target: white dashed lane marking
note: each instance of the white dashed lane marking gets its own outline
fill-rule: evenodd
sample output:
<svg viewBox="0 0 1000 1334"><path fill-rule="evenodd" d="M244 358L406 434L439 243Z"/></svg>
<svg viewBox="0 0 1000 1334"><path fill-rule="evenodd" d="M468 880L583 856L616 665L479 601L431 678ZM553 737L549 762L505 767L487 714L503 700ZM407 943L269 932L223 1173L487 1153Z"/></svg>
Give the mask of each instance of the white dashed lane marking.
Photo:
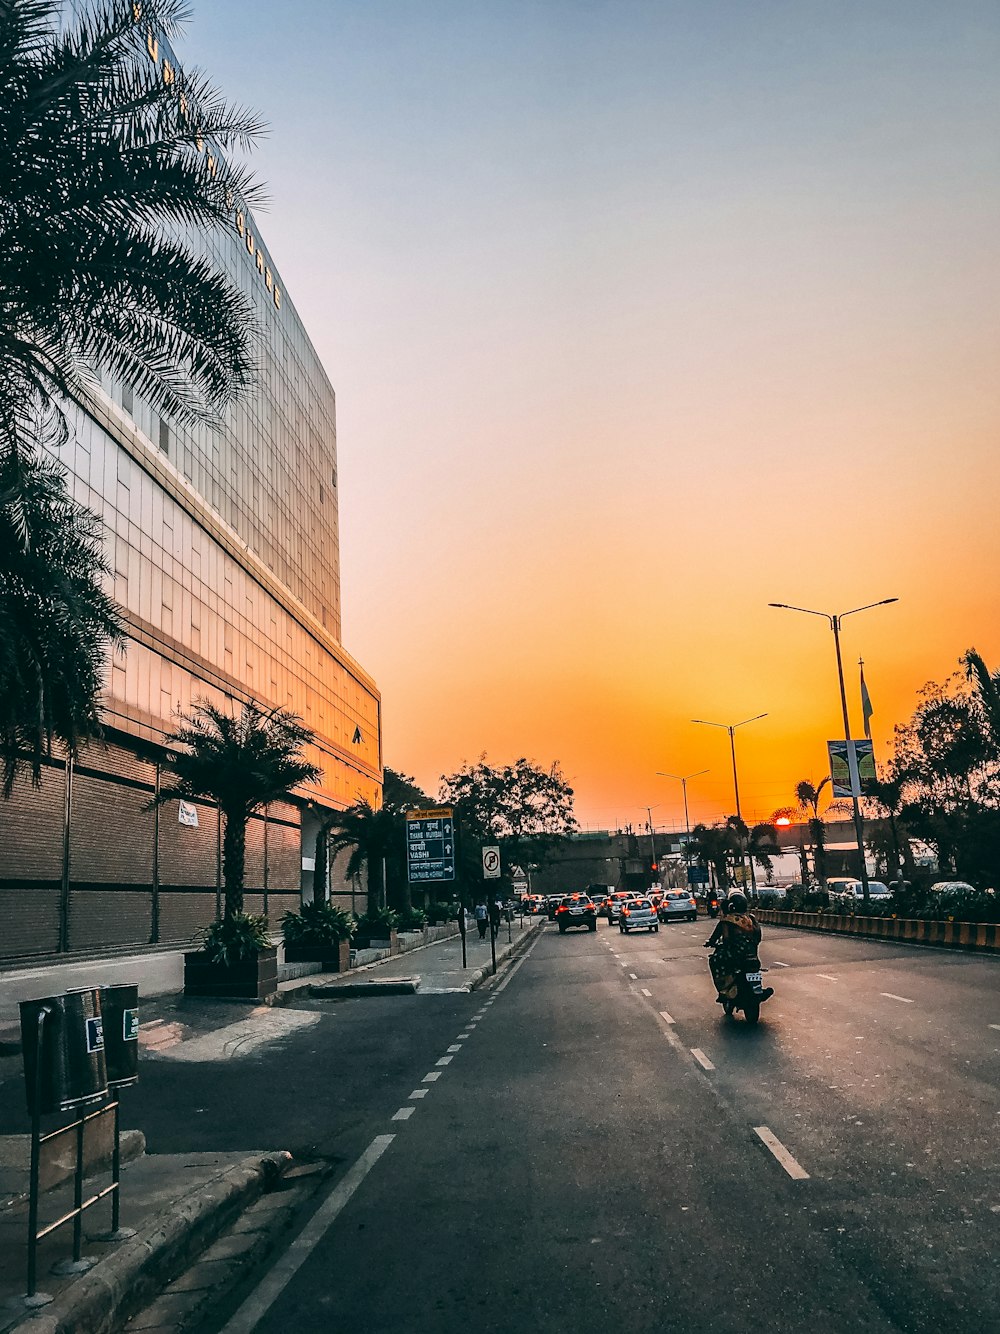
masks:
<svg viewBox="0 0 1000 1334"><path fill-rule="evenodd" d="M641 994L649 999L651 996L651 992L646 988L641 988Z"/></svg>
<svg viewBox="0 0 1000 1334"><path fill-rule="evenodd" d="M416 1109L411 1106L404 1106L397 1110L391 1119L394 1121L406 1121L411 1117Z"/></svg>
<svg viewBox="0 0 1000 1334"><path fill-rule="evenodd" d="M446 1050L450 1053L456 1053L462 1049L462 1044L458 1043L449 1046Z"/></svg>
<svg viewBox="0 0 1000 1334"><path fill-rule="evenodd" d="M438 1059L436 1063L437 1066L441 1067L449 1065L453 1059L452 1055L447 1055Z"/></svg>
<svg viewBox="0 0 1000 1334"><path fill-rule="evenodd" d="M714 1065L701 1049L697 1048L692 1048L691 1053L699 1064L707 1071L711 1071L715 1069Z"/></svg>
<svg viewBox="0 0 1000 1334"><path fill-rule="evenodd" d="M790 967L790 965L786 963L778 961L773 961L774 965L779 967L786 968Z"/></svg>
<svg viewBox="0 0 1000 1334"><path fill-rule="evenodd" d="M668 1024L674 1024L675 1022L671 1015L665 1011L660 1011L660 1017Z"/></svg>
<svg viewBox="0 0 1000 1334"><path fill-rule="evenodd" d="M422 1099L427 1096L429 1089L414 1089L409 1096L412 1099Z"/></svg>
<svg viewBox="0 0 1000 1334"><path fill-rule="evenodd" d="M833 976L829 975L821 974L817 974L817 977L823 978L824 980L828 980L836 983L839 979Z"/></svg>
<svg viewBox="0 0 1000 1334"><path fill-rule="evenodd" d="M905 1003L914 1003L912 999L903 997L892 993L879 993L884 997Z"/></svg>
<svg viewBox="0 0 1000 1334"><path fill-rule="evenodd" d="M1000 1024L992 1024L988 1026L994 1030L1000 1031Z"/></svg>
<svg viewBox="0 0 1000 1334"><path fill-rule="evenodd" d="M631 980L637 980L637 975L634 973L630 973L629 976Z"/></svg>
<svg viewBox="0 0 1000 1334"><path fill-rule="evenodd" d="M809 1180L809 1175L782 1144L768 1127L764 1126L754 1127L755 1132L791 1178L798 1180Z"/></svg>
<svg viewBox="0 0 1000 1334"><path fill-rule="evenodd" d="M440 1079L442 1071L438 1070L430 1072L424 1076L422 1082L427 1083L432 1083Z"/></svg>

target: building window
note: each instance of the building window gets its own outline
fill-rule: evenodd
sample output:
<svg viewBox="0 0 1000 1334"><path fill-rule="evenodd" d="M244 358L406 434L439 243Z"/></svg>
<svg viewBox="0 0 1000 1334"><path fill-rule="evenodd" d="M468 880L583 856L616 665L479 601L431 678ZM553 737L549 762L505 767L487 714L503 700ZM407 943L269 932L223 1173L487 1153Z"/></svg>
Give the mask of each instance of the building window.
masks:
<svg viewBox="0 0 1000 1334"><path fill-rule="evenodd" d="M123 411L131 416L133 413L134 402L133 401L133 391L130 385L123 385L121 394Z"/></svg>
<svg viewBox="0 0 1000 1334"><path fill-rule="evenodd" d="M168 424L161 420L159 424L159 447L162 452L169 453L170 436L170 432Z"/></svg>

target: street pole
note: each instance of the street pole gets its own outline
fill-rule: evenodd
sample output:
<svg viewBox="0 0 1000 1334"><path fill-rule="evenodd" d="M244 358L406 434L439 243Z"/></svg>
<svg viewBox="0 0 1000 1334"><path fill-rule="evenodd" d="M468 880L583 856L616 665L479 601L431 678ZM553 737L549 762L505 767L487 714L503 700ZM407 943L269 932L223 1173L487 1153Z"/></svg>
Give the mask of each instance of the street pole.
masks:
<svg viewBox="0 0 1000 1334"><path fill-rule="evenodd" d="M706 769L684 776L678 775L662 771L657 771L657 776L665 776L681 782L682 786L686 840L685 847L685 864L690 867L690 831L689 812L686 785L689 780L708 773L710 769Z"/></svg>
<svg viewBox="0 0 1000 1334"><path fill-rule="evenodd" d="M851 737L840 642L841 621L848 616L866 610L892 604L898 601L898 597L892 597L838 614L833 614L811 609L773 602L767 605L774 608L790 610L822 617L830 624L834 638L845 740L848 748L849 770L851 777L851 794L860 874L865 904L870 902L869 883L865 858L863 835L863 826L858 793L855 782L855 776L858 771L855 755L853 765L850 764L853 748Z"/></svg>
<svg viewBox="0 0 1000 1334"><path fill-rule="evenodd" d="M768 716L766 712L735 724L723 724L700 719L692 720L693 723L712 726L727 731L730 739L736 810L737 819L743 824L741 809L736 758L734 733L738 728ZM752 854L750 860L750 873L752 893L756 898L757 888ZM744 884L746 879L746 853L741 841L741 862Z"/></svg>
<svg viewBox="0 0 1000 1334"><path fill-rule="evenodd" d="M655 841L651 813L651 807L647 806L648 825L650 834L651 847L650 872L651 875L655 874L656 862Z"/></svg>

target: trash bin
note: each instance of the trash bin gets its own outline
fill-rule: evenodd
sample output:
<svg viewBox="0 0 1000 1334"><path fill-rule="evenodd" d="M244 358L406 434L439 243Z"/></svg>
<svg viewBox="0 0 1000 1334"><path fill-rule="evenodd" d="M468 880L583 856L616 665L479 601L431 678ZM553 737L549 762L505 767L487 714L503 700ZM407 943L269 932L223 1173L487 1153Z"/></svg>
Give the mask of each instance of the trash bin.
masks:
<svg viewBox="0 0 1000 1334"><path fill-rule="evenodd" d="M113 1090L135 1084L138 1080L138 987L135 983L101 987L101 1003L108 1087Z"/></svg>
<svg viewBox="0 0 1000 1334"><path fill-rule="evenodd" d="M66 1110L104 1099L108 1091L100 991L94 987L70 991L62 995L22 1002L20 1006L23 1056L29 1114L43 1114ZM51 1011L44 1024L41 1048L41 1071L37 1070L38 1048L38 1015L43 1006ZM39 1107L35 1107L36 1079L40 1072Z"/></svg>

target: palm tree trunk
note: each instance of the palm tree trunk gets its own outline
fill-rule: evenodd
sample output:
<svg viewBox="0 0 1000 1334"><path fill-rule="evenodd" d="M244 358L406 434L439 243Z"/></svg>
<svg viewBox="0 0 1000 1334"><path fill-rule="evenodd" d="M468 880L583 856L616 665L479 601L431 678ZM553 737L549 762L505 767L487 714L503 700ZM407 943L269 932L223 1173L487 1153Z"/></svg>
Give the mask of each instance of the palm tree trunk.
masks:
<svg viewBox="0 0 1000 1334"><path fill-rule="evenodd" d="M243 912L244 902L246 813L242 809L225 812L225 826L223 844L224 915L227 919Z"/></svg>
<svg viewBox="0 0 1000 1334"><path fill-rule="evenodd" d="M314 855L313 890L313 903L321 903L327 900L327 881L329 854L328 829L324 824L316 835Z"/></svg>
<svg viewBox="0 0 1000 1334"><path fill-rule="evenodd" d="M374 854L368 858L368 898L367 911L370 916L385 904L384 862L381 856Z"/></svg>

